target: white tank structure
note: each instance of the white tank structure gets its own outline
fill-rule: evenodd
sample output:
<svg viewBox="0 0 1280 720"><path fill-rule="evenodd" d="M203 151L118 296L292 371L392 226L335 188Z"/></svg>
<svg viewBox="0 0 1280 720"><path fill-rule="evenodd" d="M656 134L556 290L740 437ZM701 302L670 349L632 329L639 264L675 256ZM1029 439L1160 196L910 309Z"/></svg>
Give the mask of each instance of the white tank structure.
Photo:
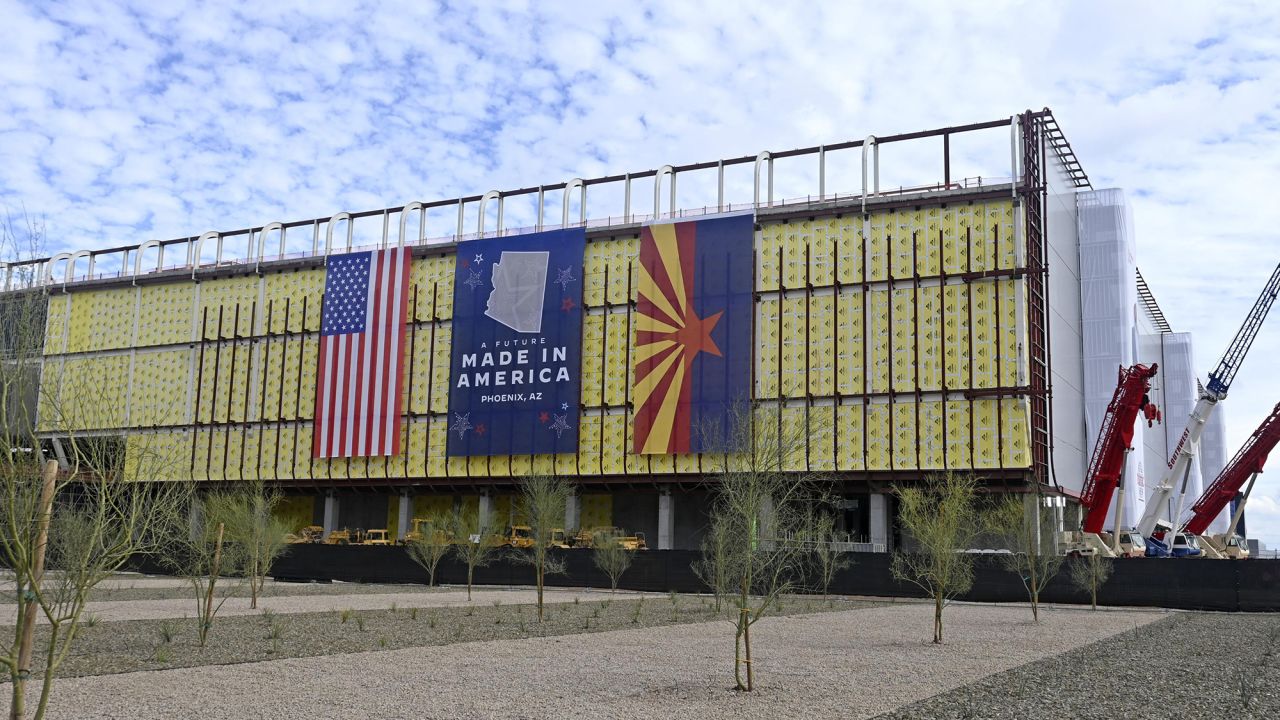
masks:
<svg viewBox="0 0 1280 720"><path fill-rule="evenodd" d="M1230 458L1228 451L1226 437L1226 421L1225 414L1228 409L1224 406L1218 408L1207 424L1201 442L1200 461L1203 487L1207 488L1225 467ZM1228 505L1210 524L1207 534L1225 533L1230 523L1232 506Z"/></svg>
<svg viewBox="0 0 1280 720"><path fill-rule="evenodd" d="M1163 416L1163 427L1151 431L1159 436L1160 442L1147 444L1146 470L1150 484L1158 483L1169 467L1169 462L1186 426L1188 419L1198 400L1193 341L1190 333L1178 332L1164 334L1143 341L1143 363L1156 362L1160 364L1160 371L1153 388L1153 400L1161 409ZM1203 484L1199 451L1193 450L1186 490L1187 496L1193 500L1201 495ZM1166 518L1172 517L1177 495L1176 490L1166 501L1158 516Z"/></svg>
<svg viewBox="0 0 1280 720"><path fill-rule="evenodd" d="M1091 457L1107 407L1115 391L1118 369L1138 362L1138 350L1136 265L1132 218L1123 190L1106 189L1077 193L1080 252L1080 268L1084 378L1085 424L1087 443L1085 457ZM1135 525L1146 501L1144 439L1145 422L1139 420L1135 425L1133 449L1126 460L1122 483L1125 499L1120 523L1123 529ZM1118 498L1113 497L1110 503L1114 513ZM1109 520L1106 528L1112 529L1113 522Z"/></svg>

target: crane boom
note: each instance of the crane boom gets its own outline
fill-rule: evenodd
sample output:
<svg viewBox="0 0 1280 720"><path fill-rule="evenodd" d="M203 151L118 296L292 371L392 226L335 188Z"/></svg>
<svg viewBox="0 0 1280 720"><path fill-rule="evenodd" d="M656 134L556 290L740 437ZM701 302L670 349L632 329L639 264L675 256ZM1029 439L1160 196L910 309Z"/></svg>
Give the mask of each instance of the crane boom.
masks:
<svg viewBox="0 0 1280 720"><path fill-rule="evenodd" d="M1181 505L1191 467L1205 426L1219 401L1226 398L1230 386L1265 318L1280 291L1280 265L1277 265L1266 285L1210 377L1209 387L1202 390L1196 405L1188 419L1187 425L1169 461L1168 468L1161 481L1149 498L1138 528L1144 537L1151 537L1154 532L1173 490L1174 483L1181 480L1182 488L1177 510L1172 514L1175 519L1182 513Z"/></svg>
<svg viewBox="0 0 1280 720"><path fill-rule="evenodd" d="M1105 412L1086 477L1086 481L1081 496L1081 504L1089 510L1082 527L1085 532L1096 534L1102 532L1114 491L1121 480L1126 452L1131 449L1135 421L1139 412L1144 412L1149 422L1158 418L1158 412L1148 398L1151 379L1157 374L1158 364L1148 366L1136 364L1128 368L1119 368L1117 387Z"/></svg>
<svg viewBox="0 0 1280 720"><path fill-rule="evenodd" d="M1202 536L1209 525L1234 498L1239 490L1251 476L1262 471L1269 453L1280 441L1280 404L1277 404L1270 415L1259 426L1210 486L1191 508L1192 516L1186 525L1185 532Z"/></svg>

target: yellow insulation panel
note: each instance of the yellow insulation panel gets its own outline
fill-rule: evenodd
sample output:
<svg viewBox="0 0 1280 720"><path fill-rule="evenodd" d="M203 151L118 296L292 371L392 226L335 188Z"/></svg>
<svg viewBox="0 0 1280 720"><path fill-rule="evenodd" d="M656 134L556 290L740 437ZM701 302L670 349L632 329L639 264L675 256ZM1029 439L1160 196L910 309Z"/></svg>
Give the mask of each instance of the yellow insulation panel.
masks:
<svg viewBox="0 0 1280 720"><path fill-rule="evenodd" d="M903 209L860 216L767 223L757 235L757 288L787 290L758 300L756 336L756 396L762 398L846 395L836 406L826 399L784 409L787 427L807 421L810 440L804 467L816 470L940 469L975 464L981 469L1029 465L1029 422L1025 399L916 400L912 397L878 398L865 405L859 394L951 390L1018 384L1017 280L912 281L921 276L1012 267L1016 257L1013 206L1003 201L943 208ZM415 259L413 313L418 320L440 318L444 323L413 328L405 404L412 414L435 413L437 417L404 425L406 456L317 462L310 458L311 427L292 423L313 416L317 339L294 336L235 342L228 339L249 334L253 317L271 333L318 328L323 269L311 269L248 277L88 292L50 298L46 331L46 354L66 351L78 352L127 347L138 311L138 346L186 344L193 334L192 319L209 307L208 339L217 338L216 313L223 313L222 344L206 345L196 369L201 378L198 423L285 420L283 428L204 428L197 437L181 434L184 469L195 447L198 477L268 477L383 477L481 478L551 472L569 476L693 474L716 465L711 458L633 455L629 416L613 413L584 415L578 454L449 459L444 456L449 378L453 257ZM627 299L634 277L638 238L622 237L589 242L582 272L586 305L615 304L609 314L591 313L584 322L582 401L588 407L625 405L632 377ZM127 409L131 426L161 426L184 422L192 354L178 349L137 354L129 397L108 396L129 372L129 355L69 359L46 365L46 379L65 369L64 387L109 389L84 426L119 426ZM49 428L54 417L47 401L42 406L42 427ZM845 287L805 290L839 281ZM309 307L304 323L300 299Z"/></svg>
<svg viewBox="0 0 1280 720"><path fill-rule="evenodd" d="M240 337L251 335L259 314L265 312L265 308L259 306L259 287L260 279L256 276L223 278L201 282L199 289L199 305L195 320L197 326L204 328L205 339Z"/></svg>
<svg viewBox="0 0 1280 720"><path fill-rule="evenodd" d="M192 284L161 284L138 287L139 299L139 317L136 347L143 347L190 342L193 336L192 328L193 308L196 286Z"/></svg>
<svg viewBox="0 0 1280 720"><path fill-rule="evenodd" d="M129 409L129 425L136 427L149 427L184 424L187 419L187 394L190 384L191 350L139 351L134 358Z"/></svg>
<svg viewBox="0 0 1280 720"><path fill-rule="evenodd" d="M49 431L113 428L125 426L128 397L129 356L124 353L104 356L79 356L48 362L44 365L41 391L38 403L39 429Z"/></svg>
<svg viewBox="0 0 1280 720"><path fill-rule="evenodd" d="M456 269L456 262L453 256L438 255L414 260L412 267L410 281L416 290L411 290L411 298L414 302L410 312L414 320L423 321L435 319L446 320L452 318L453 282Z"/></svg>
<svg viewBox="0 0 1280 720"><path fill-rule="evenodd" d="M322 293L324 288L324 271L319 269L308 269L269 274L265 276L265 299L270 305L270 333L282 333L287 328L290 332L313 331L319 329ZM267 324L264 317L263 328Z"/></svg>
<svg viewBox="0 0 1280 720"><path fill-rule="evenodd" d="M64 295L60 296L51 296L48 301L46 315L43 354L50 355L65 352L66 348L67 322L69 317L72 300L72 295Z"/></svg>
<svg viewBox="0 0 1280 720"><path fill-rule="evenodd" d="M67 352L79 352L114 349L129 347L132 341L137 297L135 289L131 287L97 291L89 293L73 293L67 335Z"/></svg>

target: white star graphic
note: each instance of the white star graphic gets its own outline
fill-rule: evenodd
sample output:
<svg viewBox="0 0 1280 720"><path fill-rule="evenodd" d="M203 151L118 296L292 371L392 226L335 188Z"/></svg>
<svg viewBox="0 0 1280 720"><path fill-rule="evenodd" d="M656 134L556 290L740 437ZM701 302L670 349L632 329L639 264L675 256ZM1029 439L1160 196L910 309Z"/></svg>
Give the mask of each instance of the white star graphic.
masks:
<svg viewBox="0 0 1280 720"><path fill-rule="evenodd" d="M559 269L557 276L554 282L561 285L563 291L567 290L567 284L576 281L572 274L573 265L568 267Z"/></svg>
<svg viewBox="0 0 1280 720"><path fill-rule="evenodd" d="M483 255L481 254L476 254L474 258L474 262L479 264L484 262Z"/></svg>
<svg viewBox="0 0 1280 720"><path fill-rule="evenodd" d="M468 430L472 429L472 426L469 420L469 413L461 414L455 412L455 422L452 430L458 433L460 440Z"/></svg>
<svg viewBox="0 0 1280 720"><path fill-rule="evenodd" d="M555 431L557 435L557 439L560 439L565 431L572 429L572 426L567 423L567 414L563 415L558 415L558 414L554 416L554 421L549 427L549 429Z"/></svg>

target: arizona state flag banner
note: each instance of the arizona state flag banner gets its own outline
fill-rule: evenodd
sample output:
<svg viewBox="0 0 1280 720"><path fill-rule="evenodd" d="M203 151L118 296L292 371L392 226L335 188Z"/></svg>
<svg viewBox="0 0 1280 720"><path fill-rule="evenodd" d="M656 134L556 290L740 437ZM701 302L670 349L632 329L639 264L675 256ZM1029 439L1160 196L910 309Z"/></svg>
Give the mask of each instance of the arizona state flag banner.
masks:
<svg viewBox="0 0 1280 720"><path fill-rule="evenodd" d="M719 443L729 429L724 425L732 405L749 397L752 355L751 343L754 215L742 214L688 222L651 224L642 228L639 259L634 392L634 452L641 454L684 454L702 451Z"/></svg>

